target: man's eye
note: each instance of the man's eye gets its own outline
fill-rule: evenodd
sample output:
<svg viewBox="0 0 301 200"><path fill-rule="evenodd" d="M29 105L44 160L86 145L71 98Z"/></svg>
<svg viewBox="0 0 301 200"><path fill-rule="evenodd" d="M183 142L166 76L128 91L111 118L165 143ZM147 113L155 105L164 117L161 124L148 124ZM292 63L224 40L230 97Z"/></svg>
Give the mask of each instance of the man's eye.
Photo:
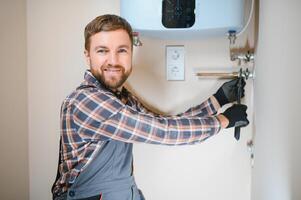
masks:
<svg viewBox="0 0 301 200"><path fill-rule="evenodd" d="M119 49L118 52L121 53L126 53L127 51L127 49Z"/></svg>
<svg viewBox="0 0 301 200"><path fill-rule="evenodd" d="M103 54L109 51L105 50L106 49L100 49L96 51L98 52L96 53L100 53Z"/></svg>

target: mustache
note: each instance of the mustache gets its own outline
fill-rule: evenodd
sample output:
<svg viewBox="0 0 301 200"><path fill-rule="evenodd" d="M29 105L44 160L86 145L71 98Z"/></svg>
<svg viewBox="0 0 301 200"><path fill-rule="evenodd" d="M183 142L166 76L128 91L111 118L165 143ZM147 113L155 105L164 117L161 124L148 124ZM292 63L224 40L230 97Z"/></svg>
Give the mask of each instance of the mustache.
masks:
<svg viewBox="0 0 301 200"><path fill-rule="evenodd" d="M100 68L103 70L107 70L114 69L119 70L117 69L124 71L125 68L121 65L104 65Z"/></svg>

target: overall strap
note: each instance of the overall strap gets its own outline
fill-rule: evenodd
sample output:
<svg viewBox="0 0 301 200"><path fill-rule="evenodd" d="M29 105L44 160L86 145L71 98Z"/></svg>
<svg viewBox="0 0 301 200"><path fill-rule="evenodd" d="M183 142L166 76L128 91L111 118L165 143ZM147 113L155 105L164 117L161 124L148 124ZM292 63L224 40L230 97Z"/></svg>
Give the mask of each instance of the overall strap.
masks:
<svg viewBox="0 0 301 200"><path fill-rule="evenodd" d="M56 183L60 177L59 166L60 168L61 160L62 146L62 140L60 136L59 149L59 156L57 169L57 173L55 181L53 184L51 190L53 194L54 190Z"/></svg>

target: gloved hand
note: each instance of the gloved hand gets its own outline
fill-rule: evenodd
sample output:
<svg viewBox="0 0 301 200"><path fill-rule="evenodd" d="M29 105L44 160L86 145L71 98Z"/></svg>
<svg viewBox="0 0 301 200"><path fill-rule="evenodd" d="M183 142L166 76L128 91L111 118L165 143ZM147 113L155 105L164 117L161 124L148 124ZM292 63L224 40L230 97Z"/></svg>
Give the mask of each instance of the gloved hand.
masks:
<svg viewBox="0 0 301 200"><path fill-rule="evenodd" d="M249 123L248 119L247 118L247 112L246 114L247 107L246 105L238 104L234 104L234 105L230 107L223 113L222 113L229 121L229 123L227 127L225 128L238 127L243 127L248 125Z"/></svg>
<svg viewBox="0 0 301 200"><path fill-rule="evenodd" d="M221 107L226 104L232 102L237 101L238 97L238 88L239 78L232 80L224 83L213 96L216 98ZM244 79L242 77L241 79L241 98L245 97L244 96L244 87L246 84Z"/></svg>

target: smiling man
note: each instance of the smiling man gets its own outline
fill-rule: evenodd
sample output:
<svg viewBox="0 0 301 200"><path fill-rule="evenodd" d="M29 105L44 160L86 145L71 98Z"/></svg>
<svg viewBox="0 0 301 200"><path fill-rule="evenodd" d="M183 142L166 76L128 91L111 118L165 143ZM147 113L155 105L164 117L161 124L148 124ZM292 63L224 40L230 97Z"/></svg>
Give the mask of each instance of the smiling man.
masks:
<svg viewBox="0 0 301 200"><path fill-rule="evenodd" d="M126 30L122 29L118 29L113 31L106 31L98 32L88 39L88 43L86 47L85 54L88 65L90 66L91 72L96 79L101 83L116 92L123 84L126 80L130 74L132 70L132 42Z"/></svg>
<svg viewBox="0 0 301 200"><path fill-rule="evenodd" d="M121 17L114 15L102 15L91 21L85 28L85 52L86 61L90 69L85 72L84 80L63 102L61 109L61 129L59 162L57 176L52 188L53 199L58 200L101 200L140 200L145 199L136 185L133 174L133 162L132 147L134 142L163 145L190 145L199 143L216 134L223 128L247 126L248 122L245 105L234 105L221 114L217 114L219 107L237 100L237 86L238 80L234 80L224 83L215 94L199 105L191 108L185 112L174 116L164 116L153 113L144 107L137 98L125 89L123 85L132 71L132 65L133 43L131 26Z"/></svg>

